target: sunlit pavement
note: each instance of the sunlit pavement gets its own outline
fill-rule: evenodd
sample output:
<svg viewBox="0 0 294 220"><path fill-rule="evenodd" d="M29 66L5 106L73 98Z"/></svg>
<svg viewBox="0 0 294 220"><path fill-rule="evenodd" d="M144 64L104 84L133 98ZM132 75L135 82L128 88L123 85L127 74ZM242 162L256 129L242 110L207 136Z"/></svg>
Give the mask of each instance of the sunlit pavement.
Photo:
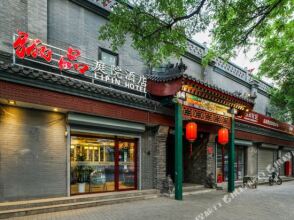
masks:
<svg viewBox="0 0 294 220"><path fill-rule="evenodd" d="M256 189L249 189L237 195L232 200L232 196L228 196L224 201L223 199L227 192L219 191L196 195L186 196L183 201L177 201L167 198L161 198L149 200L89 208L60 212L37 215L22 217L11 219L24 220L46 220L62 219L75 220L87 219L96 220L121 219L126 220L149 219L155 220L160 219L179 220L201 219L201 213L205 215L204 210L209 217L203 218L209 220L213 219L232 220L245 220L249 219L260 220L267 220L271 219L280 220L285 220L294 219L294 181L285 183L281 186L270 186L266 185L260 186ZM212 207L219 203L215 209Z"/></svg>

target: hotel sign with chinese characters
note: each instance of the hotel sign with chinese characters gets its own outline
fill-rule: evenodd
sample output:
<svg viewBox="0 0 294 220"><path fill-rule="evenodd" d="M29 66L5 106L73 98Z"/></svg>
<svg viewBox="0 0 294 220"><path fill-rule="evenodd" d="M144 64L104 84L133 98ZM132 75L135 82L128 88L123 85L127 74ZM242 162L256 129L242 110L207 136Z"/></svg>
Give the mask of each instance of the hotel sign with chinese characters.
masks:
<svg viewBox="0 0 294 220"><path fill-rule="evenodd" d="M57 70L62 74L64 71L76 75L82 75L82 77L88 78L92 82L100 81L105 86L111 87L119 89L135 91L142 94L146 94L146 88L147 78L143 75L123 69L118 66L110 66L100 61L95 60L83 57L80 50L75 48L70 47L66 50L43 43L40 39L30 39L28 33L19 31L17 35L14 36L13 47L13 64L37 68L34 66L43 67L50 67Z"/></svg>
<svg viewBox="0 0 294 220"><path fill-rule="evenodd" d="M294 135L294 126L286 123L283 123L273 118L265 116L255 112L246 112L245 115L240 116L236 116L236 118L237 120L249 123L254 124L268 128Z"/></svg>

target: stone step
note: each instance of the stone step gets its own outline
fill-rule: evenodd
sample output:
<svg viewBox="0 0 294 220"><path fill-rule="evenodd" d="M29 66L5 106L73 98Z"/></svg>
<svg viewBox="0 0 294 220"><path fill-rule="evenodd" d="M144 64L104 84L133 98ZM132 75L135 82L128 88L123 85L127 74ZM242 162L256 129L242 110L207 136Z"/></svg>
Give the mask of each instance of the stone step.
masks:
<svg viewBox="0 0 294 220"><path fill-rule="evenodd" d="M216 191L216 189L204 188L202 189L200 189L195 191L183 192L183 196L193 195L207 193L211 192Z"/></svg>
<svg viewBox="0 0 294 220"><path fill-rule="evenodd" d="M187 192L196 191L200 190L205 189L203 185L192 185L190 186L184 186L183 188L183 192Z"/></svg>
<svg viewBox="0 0 294 220"><path fill-rule="evenodd" d="M19 209L31 208L44 206L48 206L64 204L77 203L81 202L96 201L108 199L117 199L127 197L137 196L152 195L157 194L157 191L153 189L149 190L136 190L131 191L117 192L99 193L95 194L79 195L68 197L51 198L45 199L30 200L24 201L8 202L4 202L0 203L0 211Z"/></svg>
<svg viewBox="0 0 294 220"><path fill-rule="evenodd" d="M136 201L149 199L153 199L158 197L158 194L147 194L145 195L133 196L117 198L103 199L91 201L79 202L61 204L53 205L41 206L26 208L22 208L6 210L0 211L0 219L6 219L8 218L24 216L38 214L53 212L63 211L82 208L98 206L114 204L126 202L132 202Z"/></svg>
<svg viewBox="0 0 294 220"><path fill-rule="evenodd" d="M216 190L217 189L205 188L204 186L200 185L194 185L190 186L184 186L183 189L183 196L194 195L199 194L212 192ZM170 194L166 193L165 193L162 195L170 198L174 198L175 195L174 192Z"/></svg>
<svg viewBox="0 0 294 220"><path fill-rule="evenodd" d="M200 194L205 193L211 192L216 190L217 189L205 188L204 186L200 185L197 185L195 186L184 187L183 190L183 196L192 195Z"/></svg>

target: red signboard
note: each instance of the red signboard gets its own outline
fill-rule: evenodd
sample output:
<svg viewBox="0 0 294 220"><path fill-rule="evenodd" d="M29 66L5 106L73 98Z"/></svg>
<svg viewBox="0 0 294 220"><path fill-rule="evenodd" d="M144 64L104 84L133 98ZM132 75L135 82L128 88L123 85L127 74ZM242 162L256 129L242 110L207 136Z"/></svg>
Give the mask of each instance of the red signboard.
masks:
<svg viewBox="0 0 294 220"><path fill-rule="evenodd" d="M226 116L221 115L203 110L183 105L182 108L183 116L184 120L189 120L193 119L210 123L216 124L226 128L230 129L231 125L231 118Z"/></svg>
<svg viewBox="0 0 294 220"><path fill-rule="evenodd" d="M265 116L255 112L249 112L245 114L246 115L236 117L237 120L253 124L268 128L279 131L294 135L294 126L286 123L283 123L277 120L270 117Z"/></svg>

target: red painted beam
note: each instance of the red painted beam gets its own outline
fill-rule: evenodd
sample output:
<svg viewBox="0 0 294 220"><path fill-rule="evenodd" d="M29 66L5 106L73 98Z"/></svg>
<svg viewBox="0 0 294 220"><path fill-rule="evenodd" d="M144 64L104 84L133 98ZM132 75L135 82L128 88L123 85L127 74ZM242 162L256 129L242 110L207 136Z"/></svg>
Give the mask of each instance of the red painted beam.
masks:
<svg viewBox="0 0 294 220"><path fill-rule="evenodd" d="M0 97L8 100L12 100L29 103L60 108L70 111L106 117L142 123L152 125L162 125L171 126L175 123L173 117L168 116L128 107L104 102L72 95L62 93L23 85L4 81L0 81Z"/></svg>
<svg viewBox="0 0 294 220"><path fill-rule="evenodd" d="M166 82L157 82L150 80L148 80L147 87L147 91L151 94L157 96L170 96L174 95L181 89L182 85L182 78L180 78L178 79Z"/></svg>

